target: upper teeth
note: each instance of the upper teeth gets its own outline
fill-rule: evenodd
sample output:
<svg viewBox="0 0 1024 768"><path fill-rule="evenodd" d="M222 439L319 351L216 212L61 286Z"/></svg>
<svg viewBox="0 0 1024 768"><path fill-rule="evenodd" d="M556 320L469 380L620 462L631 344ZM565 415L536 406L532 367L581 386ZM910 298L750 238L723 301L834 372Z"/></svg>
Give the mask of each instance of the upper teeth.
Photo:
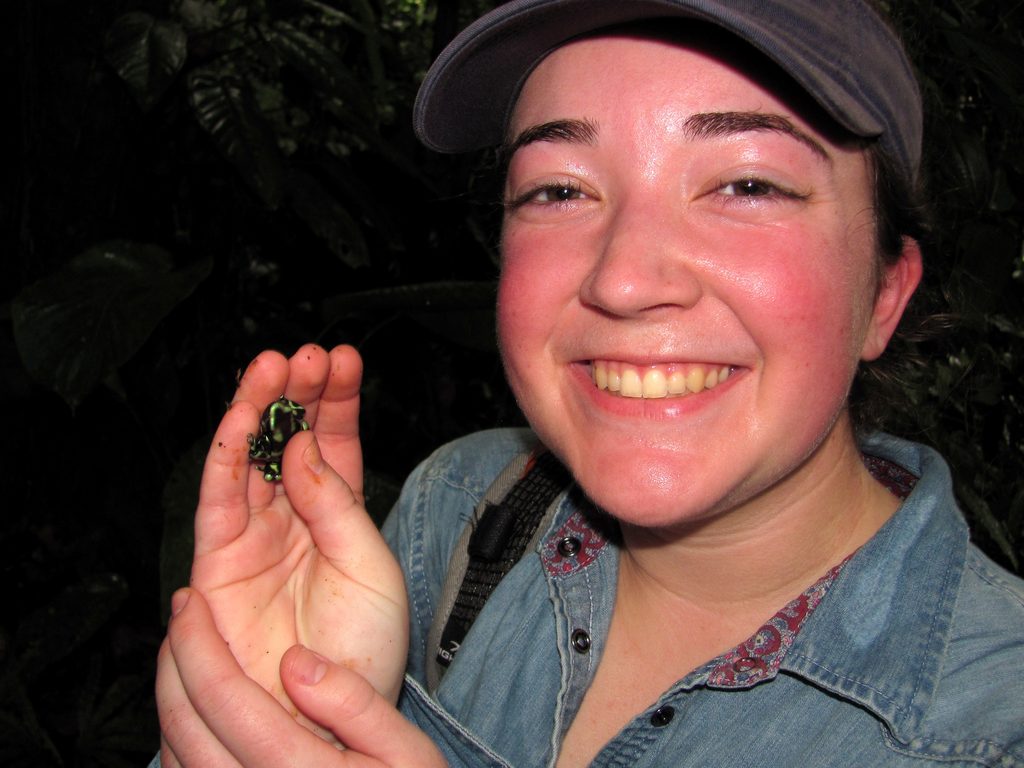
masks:
<svg viewBox="0 0 1024 768"><path fill-rule="evenodd" d="M592 378L598 388L626 397L641 398L662 398L670 396L681 396L710 389L729 377L730 366L688 364L684 366L676 364L646 366L642 368L616 361L594 360L591 365Z"/></svg>

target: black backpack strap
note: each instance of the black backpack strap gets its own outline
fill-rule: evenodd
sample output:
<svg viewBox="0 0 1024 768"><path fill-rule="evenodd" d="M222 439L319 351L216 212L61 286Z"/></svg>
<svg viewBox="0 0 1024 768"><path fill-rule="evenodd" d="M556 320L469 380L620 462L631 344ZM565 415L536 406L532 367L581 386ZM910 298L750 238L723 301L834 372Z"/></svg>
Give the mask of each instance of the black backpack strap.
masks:
<svg viewBox="0 0 1024 768"><path fill-rule="evenodd" d="M518 457L502 473L488 491L456 546L451 559L439 609L427 638L436 655L435 664L428 664L428 687L434 691L477 616L500 581L522 557L531 543L535 541L554 501L570 485L571 475L550 452L532 456Z"/></svg>

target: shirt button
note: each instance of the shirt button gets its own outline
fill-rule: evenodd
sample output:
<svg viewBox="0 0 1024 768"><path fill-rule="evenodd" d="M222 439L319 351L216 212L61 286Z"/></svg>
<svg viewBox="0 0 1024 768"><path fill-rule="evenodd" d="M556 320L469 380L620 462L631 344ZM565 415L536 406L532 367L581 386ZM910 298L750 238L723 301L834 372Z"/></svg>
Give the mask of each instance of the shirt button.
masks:
<svg viewBox="0 0 1024 768"><path fill-rule="evenodd" d="M762 659L755 657L741 657L732 664L733 671L741 674L763 672L766 670L766 664Z"/></svg>
<svg viewBox="0 0 1024 768"><path fill-rule="evenodd" d="M558 541L557 548L560 555L564 557L571 557L576 555L579 551L581 547L581 543L579 539L575 537L567 536Z"/></svg>
<svg viewBox="0 0 1024 768"><path fill-rule="evenodd" d="M675 712L672 706L666 705L659 708L653 712L650 718L651 725L658 728L666 726L672 721Z"/></svg>
<svg viewBox="0 0 1024 768"><path fill-rule="evenodd" d="M583 629L575 629L571 636L571 643L574 650L581 654L584 654L588 652L591 646L591 639L589 634Z"/></svg>

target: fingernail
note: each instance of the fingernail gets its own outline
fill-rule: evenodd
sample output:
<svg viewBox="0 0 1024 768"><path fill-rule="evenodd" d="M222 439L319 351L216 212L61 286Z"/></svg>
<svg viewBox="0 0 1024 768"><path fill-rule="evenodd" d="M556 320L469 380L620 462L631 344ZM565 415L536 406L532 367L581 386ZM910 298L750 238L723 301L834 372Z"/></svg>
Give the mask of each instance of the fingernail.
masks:
<svg viewBox="0 0 1024 768"><path fill-rule="evenodd" d="M304 460L310 470L317 474L322 472L324 465L322 457L315 437L306 448L303 455Z"/></svg>
<svg viewBox="0 0 1024 768"><path fill-rule="evenodd" d="M172 618L176 616L182 611L189 601L191 593L189 589L181 589L172 594L171 605L171 610Z"/></svg>
<svg viewBox="0 0 1024 768"><path fill-rule="evenodd" d="M299 682L308 685L314 685L320 682L326 675L328 668L328 663L326 659L318 654L306 648L301 648L293 664L293 670Z"/></svg>

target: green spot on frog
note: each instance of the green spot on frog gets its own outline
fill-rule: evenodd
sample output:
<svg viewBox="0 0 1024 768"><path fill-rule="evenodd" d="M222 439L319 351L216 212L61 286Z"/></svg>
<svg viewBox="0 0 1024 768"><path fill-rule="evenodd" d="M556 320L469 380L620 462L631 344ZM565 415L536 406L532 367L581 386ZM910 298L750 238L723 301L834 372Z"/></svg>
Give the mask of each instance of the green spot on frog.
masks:
<svg viewBox="0 0 1024 768"><path fill-rule="evenodd" d="M250 461L257 463L267 482L279 481L281 477L281 461L285 446L290 438L298 432L308 430L310 425L304 420L305 408L298 403L281 396L264 410L260 422L260 431L258 435L248 435Z"/></svg>

